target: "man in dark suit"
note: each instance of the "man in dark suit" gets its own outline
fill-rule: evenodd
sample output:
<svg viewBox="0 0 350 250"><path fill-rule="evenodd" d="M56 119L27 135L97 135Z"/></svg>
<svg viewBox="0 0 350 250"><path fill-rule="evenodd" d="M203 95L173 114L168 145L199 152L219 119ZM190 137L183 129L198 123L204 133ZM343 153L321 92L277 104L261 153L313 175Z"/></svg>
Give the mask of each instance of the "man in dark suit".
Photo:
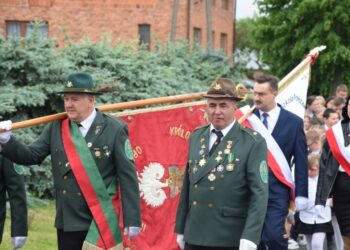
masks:
<svg viewBox="0 0 350 250"><path fill-rule="evenodd" d="M0 142L2 146L2 154L15 162L25 165L39 164L50 154L56 195L56 216L55 225L57 229L58 243L58 249L63 250L93 249L97 247L108 249L120 246L121 236L118 225L118 220L115 210L118 185L120 186L123 213L124 233L134 238L140 231L141 224L139 191L136 171L133 160L132 149L128 137L127 125L121 120L102 113L94 107L95 96L101 94L95 90L91 76L85 73L76 73L70 75L65 83L65 88L59 93L64 95L64 104L67 115L66 119L48 124L38 139L29 145L22 144L8 132L0 134ZM10 121L0 122L0 128L9 129Z"/></svg>
<svg viewBox="0 0 350 250"><path fill-rule="evenodd" d="M221 249L231 250L235 249L246 250L255 249L260 240L261 233L266 211L268 190L267 167L267 149L265 140L256 132L239 124L234 117L237 101L241 100L237 95L234 83L230 79L221 78L214 81L206 95L208 107L208 119L210 123L195 130L190 137L188 160L184 176L182 190L177 213L175 230L180 247L189 250L217 250Z"/></svg>
<svg viewBox="0 0 350 250"><path fill-rule="evenodd" d="M290 166L295 165L295 206L297 210L301 210L306 209L307 205L308 190L307 155L307 148L302 119L278 105L275 100L278 90L278 81L276 77L272 76L263 76L256 79L254 90L254 101L256 108L253 113L258 116L277 143L281 149L286 159ZM264 225L261 243L258 249L263 249L267 246L269 250L276 250L287 249L287 240L283 238L285 231L284 225L290 203L291 194L291 190L278 179L269 168L269 197L267 213Z"/></svg>
<svg viewBox="0 0 350 250"><path fill-rule="evenodd" d="M24 185L23 172L23 168L19 166L14 167L13 163L0 155L0 243L1 245L5 220L6 216L6 192L8 195L10 204L11 214L11 236L14 249L18 249L22 247L25 243L27 238L28 229L27 218L27 214L26 193Z"/></svg>

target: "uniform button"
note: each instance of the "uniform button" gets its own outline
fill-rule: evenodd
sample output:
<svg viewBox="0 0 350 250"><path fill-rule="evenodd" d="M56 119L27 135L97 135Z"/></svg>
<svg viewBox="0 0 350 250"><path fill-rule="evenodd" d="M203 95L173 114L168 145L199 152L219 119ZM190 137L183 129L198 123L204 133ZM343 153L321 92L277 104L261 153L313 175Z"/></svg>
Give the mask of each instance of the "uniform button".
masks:
<svg viewBox="0 0 350 250"><path fill-rule="evenodd" d="M67 192L66 190L63 190L62 193L63 194L65 195Z"/></svg>
<svg viewBox="0 0 350 250"><path fill-rule="evenodd" d="M61 161L59 161L58 164L60 167L62 165Z"/></svg>
<svg viewBox="0 0 350 250"><path fill-rule="evenodd" d="M55 152L58 152L58 149L56 147Z"/></svg>
<svg viewBox="0 0 350 250"><path fill-rule="evenodd" d="M213 187L212 185L209 189L209 190L214 191L215 189L214 185Z"/></svg>
<svg viewBox="0 0 350 250"><path fill-rule="evenodd" d="M81 193L79 192L76 194L79 196L81 196Z"/></svg>
<svg viewBox="0 0 350 250"><path fill-rule="evenodd" d="M68 167L69 166L69 162L68 161L65 165L65 167Z"/></svg>
<svg viewBox="0 0 350 250"><path fill-rule="evenodd" d="M197 201L193 201L192 203L194 206L197 205Z"/></svg>
<svg viewBox="0 0 350 250"><path fill-rule="evenodd" d="M213 206L212 202L211 204L210 202L208 205L209 208L212 208Z"/></svg>
<svg viewBox="0 0 350 250"><path fill-rule="evenodd" d="M88 148L91 148L92 147L92 143L90 142L87 143Z"/></svg>
<svg viewBox="0 0 350 250"><path fill-rule="evenodd" d="M68 178L66 175L62 178L65 180L69 179Z"/></svg>
<svg viewBox="0 0 350 250"><path fill-rule="evenodd" d="M195 184L194 187L197 188L198 188L198 184Z"/></svg>
<svg viewBox="0 0 350 250"><path fill-rule="evenodd" d="M221 177L219 178L224 179L224 175L223 174L219 176Z"/></svg>

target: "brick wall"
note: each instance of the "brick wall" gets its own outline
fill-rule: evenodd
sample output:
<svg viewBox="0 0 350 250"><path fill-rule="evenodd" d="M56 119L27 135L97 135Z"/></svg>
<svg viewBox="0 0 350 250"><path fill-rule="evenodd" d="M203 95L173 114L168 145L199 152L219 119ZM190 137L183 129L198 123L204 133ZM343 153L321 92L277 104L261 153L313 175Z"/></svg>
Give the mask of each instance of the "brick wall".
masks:
<svg viewBox="0 0 350 250"><path fill-rule="evenodd" d="M97 41L106 35L110 36L114 42L120 39L126 42L135 41L136 44L138 40L138 24L149 24L151 27L151 45L156 40L163 42L170 38L173 2L172 0L0 0L0 27L6 35L6 25L5 21L31 21L38 20L47 22L48 26L49 36L57 38L60 45L63 44L65 34L77 41L85 37L89 37L93 41ZM193 40L193 27L201 28L202 32L202 44L204 49L206 46L206 27L205 0L179 0L179 5L177 21L176 41L183 38ZM229 4L229 10L224 10L221 6L221 0L213 0L215 4L213 2L212 12L213 20L212 25L215 36L215 47L220 48L220 33L226 33L228 38L228 53L232 53L233 29L233 7L235 0L228 0ZM190 1L190 13L188 10L188 4Z"/></svg>

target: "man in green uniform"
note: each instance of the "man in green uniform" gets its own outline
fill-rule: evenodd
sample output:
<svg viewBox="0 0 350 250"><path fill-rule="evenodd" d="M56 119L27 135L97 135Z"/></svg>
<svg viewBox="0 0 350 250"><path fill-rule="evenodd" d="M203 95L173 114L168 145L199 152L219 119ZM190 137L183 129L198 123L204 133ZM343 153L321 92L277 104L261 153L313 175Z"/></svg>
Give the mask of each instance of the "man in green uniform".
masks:
<svg viewBox="0 0 350 250"><path fill-rule="evenodd" d="M136 171L133 160L132 149L128 137L127 125L121 120L102 113L94 107L95 96L101 94L95 90L91 76L85 73L76 73L70 75L65 83L65 88L60 93L64 95L64 104L67 115L65 120L49 123L36 141L29 145L24 145L10 135L10 131L0 134L0 142L2 146L2 154L15 162L25 165L40 164L47 156L51 155L56 201L56 212L55 227L57 228L58 246L59 250L98 249L121 249L121 235L115 210L118 197L117 187L120 186L123 216L124 233L133 239L140 231L141 225L139 190ZM0 122L0 129L9 129L9 121Z"/></svg>
<svg viewBox="0 0 350 250"><path fill-rule="evenodd" d="M206 95L208 108L208 118L210 123L195 130L190 137L190 141L187 166L184 175L183 186L177 212L175 231L178 235L177 240L181 249L192 250L204 250L235 249L246 250L255 249L259 243L266 211L268 194L267 149L266 142L257 132L242 126L235 120L234 115L236 108L236 102L240 100L236 92L235 84L229 79L221 78L214 81Z"/></svg>
<svg viewBox="0 0 350 250"><path fill-rule="evenodd" d="M18 249L22 247L25 243L27 238L28 229L27 218L27 213L26 194L24 184L24 180L22 174L24 170L20 167L15 168L12 162L1 156L0 157L0 245L2 240L4 225L6 214L6 192L8 195L10 204L11 214L11 236L14 249Z"/></svg>

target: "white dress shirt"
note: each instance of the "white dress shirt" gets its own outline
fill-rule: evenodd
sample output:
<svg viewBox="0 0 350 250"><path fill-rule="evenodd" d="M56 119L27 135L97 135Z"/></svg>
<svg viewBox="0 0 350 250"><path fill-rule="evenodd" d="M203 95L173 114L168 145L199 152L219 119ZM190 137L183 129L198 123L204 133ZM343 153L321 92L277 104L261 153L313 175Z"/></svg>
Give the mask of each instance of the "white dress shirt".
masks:
<svg viewBox="0 0 350 250"><path fill-rule="evenodd" d="M279 117L280 112L280 108L277 104L273 109L268 112L264 112L260 110L259 109L260 117L261 121L263 121L263 113L267 113L269 115L266 117L268 125L268 130L270 133L271 134L276 124Z"/></svg>
<svg viewBox="0 0 350 250"><path fill-rule="evenodd" d="M308 177L308 207L306 210L300 211L300 219L303 223L310 224L317 224L326 223L331 221L331 209L327 204L324 211L324 213L321 217L316 214L315 205L316 194L317 188L318 176L314 177Z"/></svg>
<svg viewBox="0 0 350 250"><path fill-rule="evenodd" d="M80 125L79 128L83 136L84 137L85 137L93 122L96 116L96 110L94 109L92 113L84 120L80 123L81 127Z"/></svg>
<svg viewBox="0 0 350 250"><path fill-rule="evenodd" d="M216 130L212 124L210 126L210 131L209 146L209 150L210 150L217 138L216 134L211 132L214 128ZM223 133L223 136L221 140L224 138L231 129L233 126L235 122L235 120L225 128L220 131Z"/></svg>

